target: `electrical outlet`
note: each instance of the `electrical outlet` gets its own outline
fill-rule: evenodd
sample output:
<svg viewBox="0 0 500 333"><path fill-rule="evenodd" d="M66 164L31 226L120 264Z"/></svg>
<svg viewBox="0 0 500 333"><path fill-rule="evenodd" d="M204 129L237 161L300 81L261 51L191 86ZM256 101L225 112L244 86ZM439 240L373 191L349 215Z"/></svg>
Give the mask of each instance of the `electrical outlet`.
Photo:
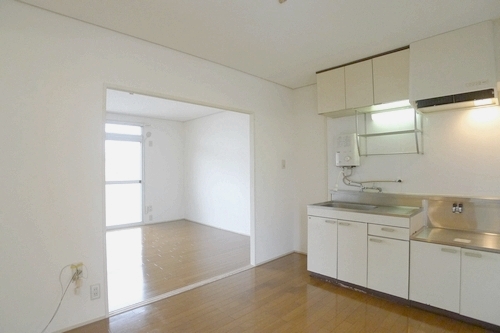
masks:
<svg viewBox="0 0 500 333"><path fill-rule="evenodd" d="M74 292L75 296L80 294L80 287L82 286L83 272L83 263L79 262L81 263L76 263L71 265L72 275L71 281L75 284Z"/></svg>
<svg viewBox="0 0 500 333"><path fill-rule="evenodd" d="M83 263L79 262L81 263L76 263L71 265L72 275L72 281L75 282L76 282L83 277Z"/></svg>
<svg viewBox="0 0 500 333"><path fill-rule="evenodd" d="M100 298L100 284L95 284L90 286L90 296L91 300L94 300Z"/></svg>

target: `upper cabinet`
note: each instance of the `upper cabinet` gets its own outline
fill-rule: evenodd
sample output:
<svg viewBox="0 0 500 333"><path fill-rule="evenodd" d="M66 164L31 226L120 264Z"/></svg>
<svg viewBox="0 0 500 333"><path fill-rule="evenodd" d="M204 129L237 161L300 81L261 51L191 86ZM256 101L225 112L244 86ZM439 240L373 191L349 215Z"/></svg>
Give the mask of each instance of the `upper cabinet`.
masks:
<svg viewBox="0 0 500 333"><path fill-rule="evenodd" d="M350 109L372 105L373 105L373 89L372 66L372 59L346 66L345 69L345 88L346 108Z"/></svg>
<svg viewBox="0 0 500 333"><path fill-rule="evenodd" d="M377 57L373 59L373 68L374 104L381 104L408 99L409 95L409 48L401 51L388 54L383 56Z"/></svg>
<svg viewBox="0 0 500 333"><path fill-rule="evenodd" d="M320 114L347 109L346 108L345 87L345 74L344 67L335 69L317 74L317 83L318 105L318 111Z"/></svg>
<svg viewBox="0 0 500 333"><path fill-rule="evenodd" d="M355 110L372 111L372 106L409 99L409 49L399 51L323 72L317 73L317 85L318 113L333 117L341 117L355 114Z"/></svg>

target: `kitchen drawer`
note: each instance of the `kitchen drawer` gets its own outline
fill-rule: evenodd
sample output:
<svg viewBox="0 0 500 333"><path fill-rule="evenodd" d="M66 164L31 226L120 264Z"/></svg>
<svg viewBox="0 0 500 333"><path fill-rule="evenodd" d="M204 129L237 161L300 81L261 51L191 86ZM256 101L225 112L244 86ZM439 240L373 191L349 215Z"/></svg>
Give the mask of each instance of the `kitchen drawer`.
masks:
<svg viewBox="0 0 500 333"><path fill-rule="evenodd" d="M374 224L368 224L368 234L370 235L403 240L409 240L409 228L404 228Z"/></svg>

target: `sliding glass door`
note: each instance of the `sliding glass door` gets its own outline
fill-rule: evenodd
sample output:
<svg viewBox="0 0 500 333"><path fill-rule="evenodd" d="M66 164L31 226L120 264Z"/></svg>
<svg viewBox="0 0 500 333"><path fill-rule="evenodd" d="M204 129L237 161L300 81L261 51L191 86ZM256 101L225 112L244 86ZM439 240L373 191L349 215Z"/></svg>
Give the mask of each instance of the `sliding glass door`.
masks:
<svg viewBox="0 0 500 333"><path fill-rule="evenodd" d="M106 128L105 153L106 208L106 227L115 227L143 222L143 163L142 140L142 128L137 126L107 123Z"/></svg>

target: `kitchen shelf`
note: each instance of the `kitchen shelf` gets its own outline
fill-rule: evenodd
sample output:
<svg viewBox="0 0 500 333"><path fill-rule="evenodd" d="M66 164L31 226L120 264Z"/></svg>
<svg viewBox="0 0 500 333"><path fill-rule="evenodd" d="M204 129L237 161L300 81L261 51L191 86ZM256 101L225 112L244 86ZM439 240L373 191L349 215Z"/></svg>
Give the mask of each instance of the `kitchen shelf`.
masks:
<svg viewBox="0 0 500 333"><path fill-rule="evenodd" d="M422 133L422 131L420 130L405 130L401 131L385 132L380 133L364 134L358 134L359 137L366 137L385 136L391 135L406 134L411 134L416 132L418 133Z"/></svg>
<svg viewBox="0 0 500 333"><path fill-rule="evenodd" d="M385 129L381 131L374 131L373 130L375 126L371 116L373 113L363 113L356 111L355 117L356 123L356 134L358 142L358 147L360 156L388 155L411 154L423 154L423 142L422 117L417 111L413 109L413 115L411 123L407 120L405 124L392 123L389 127L404 125L410 129L390 128L390 130ZM397 141L381 138L383 137L392 137L400 136ZM377 137L380 138L378 144L368 139ZM391 148L391 144L393 147L395 142L399 149ZM363 128L363 133L359 133L361 128ZM359 125L362 119L362 126ZM368 131L370 128L373 132ZM377 147L374 150L373 146Z"/></svg>

